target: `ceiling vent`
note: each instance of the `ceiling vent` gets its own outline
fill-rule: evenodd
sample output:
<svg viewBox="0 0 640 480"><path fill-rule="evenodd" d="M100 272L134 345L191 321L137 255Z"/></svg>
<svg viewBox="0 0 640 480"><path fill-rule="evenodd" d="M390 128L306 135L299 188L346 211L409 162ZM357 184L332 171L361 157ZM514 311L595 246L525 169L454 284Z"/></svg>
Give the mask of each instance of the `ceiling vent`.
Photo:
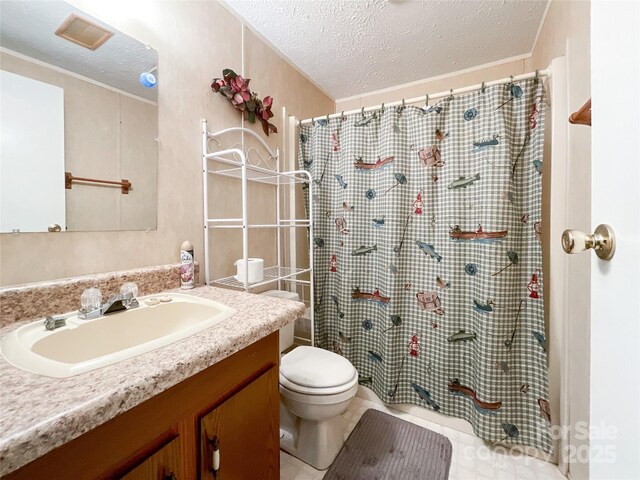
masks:
<svg viewBox="0 0 640 480"><path fill-rule="evenodd" d="M55 34L72 42L93 51L97 49L109 39L114 33L97 24L97 23L79 16L75 14L71 14L61 25L56 31Z"/></svg>

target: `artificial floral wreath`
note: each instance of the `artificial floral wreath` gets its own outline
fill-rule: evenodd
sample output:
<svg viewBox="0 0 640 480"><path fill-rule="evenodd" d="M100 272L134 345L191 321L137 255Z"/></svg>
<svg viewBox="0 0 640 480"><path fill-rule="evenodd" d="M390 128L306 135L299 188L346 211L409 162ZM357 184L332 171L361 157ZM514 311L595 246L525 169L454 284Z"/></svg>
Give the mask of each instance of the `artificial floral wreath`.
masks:
<svg viewBox="0 0 640 480"><path fill-rule="evenodd" d="M274 100L269 95L260 101L256 93L249 90L249 85L250 79L245 79L230 69L223 69L223 78L215 78L211 85L213 91L221 94L227 98L237 110L244 112L244 117L251 123L255 123L256 119L260 120L264 132L268 137L271 132L277 133L277 127L268 121L275 115L270 111Z"/></svg>

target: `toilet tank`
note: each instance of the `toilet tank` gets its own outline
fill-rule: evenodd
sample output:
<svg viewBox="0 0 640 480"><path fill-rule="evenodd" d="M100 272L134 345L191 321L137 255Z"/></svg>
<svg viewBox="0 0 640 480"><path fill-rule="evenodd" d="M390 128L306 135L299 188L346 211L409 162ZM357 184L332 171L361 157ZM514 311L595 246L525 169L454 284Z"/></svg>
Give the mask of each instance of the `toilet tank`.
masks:
<svg viewBox="0 0 640 480"><path fill-rule="evenodd" d="M294 321L281 328L279 331L279 340L280 354L293 345L294 335L295 321ZM268 290L270 291L263 292L262 295L286 299L288 300L299 301L299 296L297 293L293 292L277 290Z"/></svg>

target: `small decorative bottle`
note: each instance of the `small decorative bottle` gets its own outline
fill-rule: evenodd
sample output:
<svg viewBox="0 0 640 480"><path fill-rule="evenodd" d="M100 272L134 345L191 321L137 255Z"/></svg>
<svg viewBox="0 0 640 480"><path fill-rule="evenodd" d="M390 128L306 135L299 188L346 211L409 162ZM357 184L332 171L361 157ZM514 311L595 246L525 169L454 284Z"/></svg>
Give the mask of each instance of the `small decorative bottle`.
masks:
<svg viewBox="0 0 640 480"><path fill-rule="evenodd" d="M193 245L188 241L184 241L181 246L180 257L181 263L180 270L181 289L190 289L194 288L195 281L194 276L194 256Z"/></svg>

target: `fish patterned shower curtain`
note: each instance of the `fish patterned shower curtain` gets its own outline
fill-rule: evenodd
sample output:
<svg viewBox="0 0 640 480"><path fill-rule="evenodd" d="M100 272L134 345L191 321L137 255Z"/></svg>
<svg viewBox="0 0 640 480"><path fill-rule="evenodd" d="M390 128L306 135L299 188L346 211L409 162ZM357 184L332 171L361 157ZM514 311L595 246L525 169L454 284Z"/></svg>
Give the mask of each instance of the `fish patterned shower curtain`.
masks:
<svg viewBox="0 0 640 480"><path fill-rule="evenodd" d="M429 107L401 106L329 119L321 118L300 129L299 162L313 177L312 199L307 197L314 215L315 344L347 357L359 371L360 381L388 404L415 404L469 421L480 438L509 445L527 445L551 453L545 329L542 292L541 187L544 129L544 92L541 80L531 79L443 99Z"/></svg>

